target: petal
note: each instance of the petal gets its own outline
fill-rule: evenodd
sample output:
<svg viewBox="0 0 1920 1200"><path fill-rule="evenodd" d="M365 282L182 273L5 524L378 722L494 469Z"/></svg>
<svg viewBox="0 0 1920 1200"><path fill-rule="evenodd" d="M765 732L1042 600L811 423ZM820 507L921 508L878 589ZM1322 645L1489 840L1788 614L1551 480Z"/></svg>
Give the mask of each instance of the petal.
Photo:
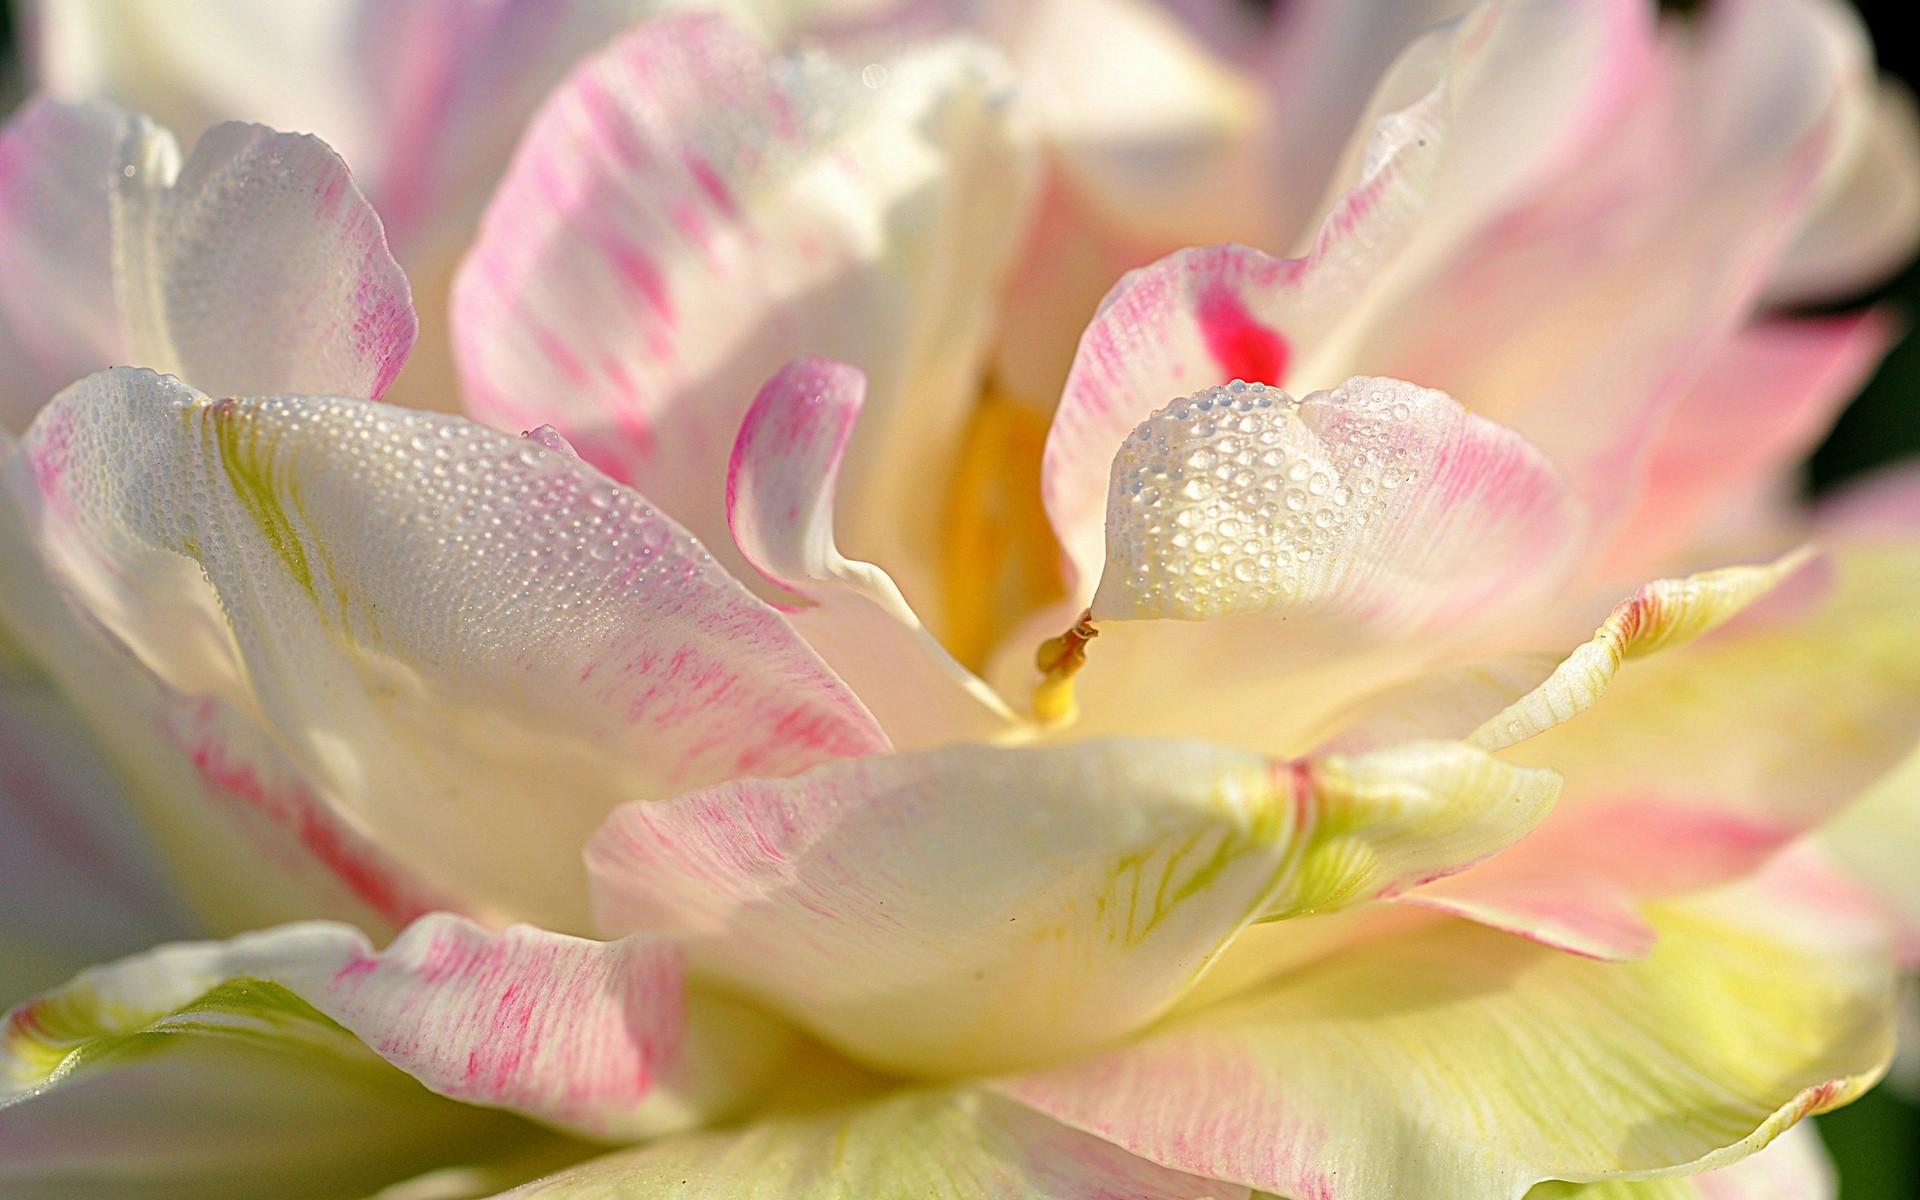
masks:
<svg viewBox="0 0 1920 1200"><path fill-rule="evenodd" d="M1916 752L1867 790L1860 799L1821 833L1822 843L1851 876L1873 890L1900 921L1909 939L1920 945L1920 881L1912 867L1920 857L1920 752Z"/></svg>
<svg viewBox="0 0 1920 1200"><path fill-rule="evenodd" d="M215 1198L272 1195L350 1200L419 1173L551 1139L520 1118L441 1099L389 1063L273 975L308 958L348 963L366 944L346 927L310 923L223 943L181 943L91 971L13 1011L0 1044L0 1185L11 1196L72 1200L140 1195Z"/></svg>
<svg viewBox="0 0 1920 1200"><path fill-rule="evenodd" d="M0 138L0 301L6 333L25 368L2 401L14 430L67 383L116 363L136 363L181 376L217 394L305 391L378 398L409 353L416 327L406 279L389 254L380 223L338 157L316 138L232 123L210 129L182 166L172 138L143 118L98 106L72 106L39 99L9 124Z"/></svg>
<svg viewBox="0 0 1920 1200"><path fill-rule="evenodd" d="M1282 262L1241 246L1179 252L1123 279L1108 296L1082 339L1048 445L1044 482L1046 507L1074 570L1077 597L1083 604L1097 580L1108 465L1130 431L1168 401L1236 378L1308 391L1357 373L1350 343L1378 314L1381 304L1561 154L1566 131L1602 88L1602 46L1615 35L1626 6L1520 4L1486 7L1414 44L1382 84L1374 108L1337 179L1343 183L1306 256ZM1371 371L1413 380L1424 375Z"/></svg>
<svg viewBox="0 0 1920 1200"><path fill-rule="evenodd" d="M30 657L68 707L72 730L49 735L49 748L91 741L117 767L124 786L101 789L90 798L105 826L147 832L196 920L180 934L234 932L322 914L388 934L448 900L386 855L315 796L285 755L246 717L215 695L176 692L154 677L127 648L69 602L45 565L10 489L0 489L0 620L18 635L25 672ZM124 915L109 918L114 926L131 931L139 926Z"/></svg>
<svg viewBox="0 0 1920 1200"><path fill-rule="evenodd" d="M728 578L686 533L575 458L457 420L342 399L282 398L214 402L173 380L125 368L91 378L48 408L9 465L9 484L33 517L41 550L65 587L173 693L217 696L283 756L306 794L419 876L480 914L540 917L559 929L585 924L579 846L618 801L669 794L744 774L784 774L833 757L886 748L870 717L781 619Z"/></svg>
<svg viewBox="0 0 1920 1200"><path fill-rule="evenodd" d="M1721 625L1802 569L1809 560L1804 550L1763 565L1729 567L1680 578L1653 581L1615 607L1590 641L1578 647L1539 685L1482 721L1470 738L1487 750L1502 750L1555 728L1594 705L1626 661L1686 643Z"/></svg>
<svg viewBox="0 0 1920 1200"><path fill-rule="evenodd" d="M1518 436L1468 414L1448 396L1394 380L1359 378L1299 401L1261 385L1215 388L1166 406L1137 428L1114 458L1107 509L1105 568L1090 607L1095 620L1170 618L1192 620L1262 611L1283 618L1341 618L1388 628L1438 622L1534 593L1551 584L1578 531L1579 515L1548 463Z"/></svg>
<svg viewBox="0 0 1920 1200"><path fill-rule="evenodd" d="M1739 567L1650 584L1616 609L1595 635L1530 690L1524 673L1471 668L1438 675L1371 705L1327 745L1348 752L1409 737L1463 736L1477 721L1476 743L1518 761L1554 766L1568 780L1562 804L1535 835L1494 862L1403 897L1583 954L1612 959L1643 956L1654 934L1639 912L1644 898L1692 890L1748 874L1794 837L1830 818L1920 741L1920 666L1912 642L1914 566L1904 554L1855 551L1839 555L1840 575L1824 607L1786 622L1759 607L1707 641L1689 644L1791 578L1807 560L1795 554L1764 567Z"/></svg>
<svg viewBox="0 0 1920 1200"><path fill-rule="evenodd" d="M1622 960L1645 958L1658 936L1642 911L1642 900L1695 891L1752 873L1801 833L1800 827L1704 805L1654 799L1589 802L1553 815L1519 845L1472 871L1415 888L1400 898L1404 902L1458 915L1571 952L1596 958Z"/></svg>
<svg viewBox="0 0 1920 1200"><path fill-rule="evenodd" d="M1669 416L1650 446L1643 490L1608 554L1608 567L1617 572L1629 572L1642 563L1662 560L1699 538L1702 525L1760 489L1771 486L1811 451L1843 406L1856 394L1892 341L1896 332L1885 314L1870 312L1833 318L1769 322L1750 327L1719 348L1696 381L1679 395ZM1727 430L1738 428L1740 437L1727 437Z"/></svg>
<svg viewBox="0 0 1920 1200"><path fill-rule="evenodd" d="M1695 645L1642 662L1613 681L1603 704L1506 752L1514 761L1554 764L1583 803L1621 797L1655 797L1706 805L1796 829L1831 818L1920 743L1920 556L1905 548L1841 547L1831 556L1839 574L1825 603L1805 618L1782 622L1745 621ZM1586 677L1578 658L1604 669L1597 640L1561 668L1581 679L1553 697L1551 683L1483 726L1476 743L1488 749L1511 744L1514 720L1524 729L1605 672ZM1654 627L1687 618L1671 611L1653 618ZM1657 634L1627 639L1646 647Z"/></svg>
<svg viewBox="0 0 1920 1200"><path fill-rule="evenodd" d="M1777 257L1811 202L1815 182L1833 153L1836 128L1867 50L1855 21L1842 6L1798 0L1754 0L1711 7L1696 24L1671 23L1622 105L1581 155L1514 210L1466 242L1420 286L1380 312L1352 353L1368 372L1419 380L1520 431L1548 454L1606 527L1627 514L1654 438L1680 395L1750 312Z"/></svg>
<svg viewBox="0 0 1920 1200"><path fill-rule="evenodd" d="M1727 1167L1694 1175L1640 1182L1606 1182L1587 1184L1543 1183L1528 1191L1526 1200L1834 1200L1838 1194L1834 1169L1811 1121L1804 1121L1788 1129L1764 1149Z"/></svg>
<svg viewBox="0 0 1920 1200"><path fill-rule="evenodd" d="M144 833L130 819L127 796L97 744L49 682L23 663L0 661L0 1004L10 1004L64 979L91 962L122 955L163 940L191 935L196 930Z"/></svg>
<svg viewBox="0 0 1920 1200"><path fill-rule="evenodd" d="M1720 1166L1758 1149L1798 1119L1852 1099L1879 1076L1891 1052L1890 976L1883 944L1854 908L1785 882L1688 905L1670 903L1655 914L1661 940L1646 962L1600 964L1463 922L1445 922L1346 952L1100 1058L1006 1082L1006 1091L1043 1112L1170 1166L1288 1194L1357 1197L1399 1190L1421 1195L1505 1198L1542 1179L1635 1178Z"/></svg>
<svg viewBox="0 0 1920 1200"><path fill-rule="evenodd" d="M1767 298L1776 305L1842 299L1879 282L1907 263L1920 243L1920 118L1912 93L1896 79L1877 84L1865 79L1842 127L1841 147L1823 182L1820 199L1778 265Z"/></svg>
<svg viewBox="0 0 1920 1200"><path fill-rule="evenodd" d="M455 287L455 329L471 412L506 429L551 422L593 463L643 490L712 546L724 546L725 463L741 420L761 382L799 354L827 354L865 369L873 389L848 459L845 541L857 557L885 564L924 612L945 477L971 402L999 281L1019 235L1030 156L998 60L973 43L937 42L861 72L806 51L772 57L725 19L687 16L650 21L583 65L534 121Z"/></svg>
<svg viewBox="0 0 1920 1200"><path fill-rule="evenodd" d="M787 781L740 781L661 803L626 805L588 850L602 928L667 933L686 942L694 969L763 996L862 1060L917 1074L964 1072L1069 1055L1131 1031L1171 1005L1226 942L1250 922L1343 908L1461 868L1520 837L1553 803L1551 772L1518 773L1456 744L1422 743L1351 760L1283 763L1203 743L1112 742L1009 751L973 746L835 764Z"/></svg>
<svg viewBox="0 0 1920 1200"><path fill-rule="evenodd" d="M898 749L910 750L950 741L984 739L1019 729L1021 722L991 688L954 659L920 621L889 576L874 564L850 561L840 554L834 539L834 501L841 463L865 396L865 379L858 369L826 359L800 359L786 366L762 389L743 424L728 468L727 517L737 547L755 569L799 600L787 613L795 628L865 703Z"/></svg>
<svg viewBox="0 0 1920 1200"><path fill-rule="evenodd" d="M908 1093L879 1103L809 1120L764 1121L736 1132L677 1139L600 1159L519 1189L511 1196L560 1200L616 1200L668 1194L692 1200L850 1200L854 1197L987 1196L1010 1200L1248 1200L1247 1189L1159 1168L1098 1139L1073 1131L988 1092Z"/></svg>

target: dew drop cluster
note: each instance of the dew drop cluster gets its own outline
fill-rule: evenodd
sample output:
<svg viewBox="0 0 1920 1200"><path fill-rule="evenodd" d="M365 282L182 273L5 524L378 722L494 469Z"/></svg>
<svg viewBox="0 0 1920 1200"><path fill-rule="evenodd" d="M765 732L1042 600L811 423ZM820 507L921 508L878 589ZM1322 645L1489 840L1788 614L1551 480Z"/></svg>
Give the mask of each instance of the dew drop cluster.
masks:
<svg viewBox="0 0 1920 1200"><path fill-rule="evenodd" d="M1357 552L1390 521L1395 496L1419 475L1406 454L1410 402L1391 381L1355 380L1345 388L1298 401L1268 385L1238 381L1171 402L1135 429L1116 456L1110 481L1107 521L1107 562L1101 590L1117 615L1198 619L1277 609L1302 609L1322 601L1339 587Z"/></svg>

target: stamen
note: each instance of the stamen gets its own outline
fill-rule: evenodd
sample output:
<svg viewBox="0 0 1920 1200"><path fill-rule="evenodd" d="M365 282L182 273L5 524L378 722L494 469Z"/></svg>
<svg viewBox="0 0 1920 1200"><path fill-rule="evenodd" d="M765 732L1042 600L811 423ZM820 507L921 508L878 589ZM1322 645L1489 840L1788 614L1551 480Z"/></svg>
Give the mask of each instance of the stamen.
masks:
<svg viewBox="0 0 1920 1200"><path fill-rule="evenodd" d="M1079 714L1073 680L1085 664L1087 643L1099 635L1088 610L1082 613L1068 631L1043 643L1036 653L1035 662L1044 677L1033 697L1034 718L1045 725L1063 725L1071 722Z"/></svg>

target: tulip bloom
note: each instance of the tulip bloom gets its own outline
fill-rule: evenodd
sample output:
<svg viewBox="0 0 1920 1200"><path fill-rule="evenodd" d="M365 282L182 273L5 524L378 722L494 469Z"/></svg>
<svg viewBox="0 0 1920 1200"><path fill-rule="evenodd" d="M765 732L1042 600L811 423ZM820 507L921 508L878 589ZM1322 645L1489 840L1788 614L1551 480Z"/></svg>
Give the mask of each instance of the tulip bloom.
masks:
<svg viewBox="0 0 1920 1200"><path fill-rule="evenodd" d="M0 820L5 842L0 1181L19 1196L554 1196L1684 1197L1827 1194L1830 1172L1802 1119L1871 1087L1892 1055L1893 937L1873 883L1872 828L1904 829L1902 765L1920 737L1920 567L1911 483L1896 480L1811 517L1778 502L1778 483L1886 346L1884 317L1781 318L1779 305L1842 292L1903 261L1920 231L1920 154L1905 101L1881 91L1852 18L1818 0L1746 0L1666 22L1636 0L1287 5L1269 28L1226 6L1051 0L1039 4L665 5L507 2L304 5L264 42L236 6L48 3L34 10L44 86L0 135L0 483ZM1818 841L1831 817L1877 784L1873 807ZM138 54L111 29L154 23Z"/></svg>

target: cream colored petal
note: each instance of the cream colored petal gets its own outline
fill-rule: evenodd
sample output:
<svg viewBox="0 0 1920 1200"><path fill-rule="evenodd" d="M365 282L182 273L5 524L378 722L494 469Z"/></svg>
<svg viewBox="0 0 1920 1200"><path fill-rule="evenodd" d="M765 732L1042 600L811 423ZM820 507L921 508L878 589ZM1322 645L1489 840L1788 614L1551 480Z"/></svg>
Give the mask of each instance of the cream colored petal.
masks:
<svg viewBox="0 0 1920 1200"><path fill-rule="evenodd" d="M733 1132L672 1140L600 1159L515 1190L505 1196L554 1200L633 1200L669 1194L691 1200L856 1200L894 1196L930 1200L1110 1200L1249 1200L1246 1188L1159 1168L1094 1137L1066 1128L991 1093L964 1091L911 1093L816 1119L763 1121Z"/></svg>
<svg viewBox="0 0 1920 1200"><path fill-rule="evenodd" d="M1247 924L1351 907L1459 869L1518 839L1553 803L1551 772L1518 773L1458 744L1422 743L1349 759L1282 763L1208 744L1111 741L1048 749L1000 750L971 746L837 764L784 781L745 781L618 811L588 851L601 927L610 932L655 931L686 942L692 969L764 998L867 1063L937 1077L1073 1056L1133 1031L1175 1002L1226 943Z"/></svg>

